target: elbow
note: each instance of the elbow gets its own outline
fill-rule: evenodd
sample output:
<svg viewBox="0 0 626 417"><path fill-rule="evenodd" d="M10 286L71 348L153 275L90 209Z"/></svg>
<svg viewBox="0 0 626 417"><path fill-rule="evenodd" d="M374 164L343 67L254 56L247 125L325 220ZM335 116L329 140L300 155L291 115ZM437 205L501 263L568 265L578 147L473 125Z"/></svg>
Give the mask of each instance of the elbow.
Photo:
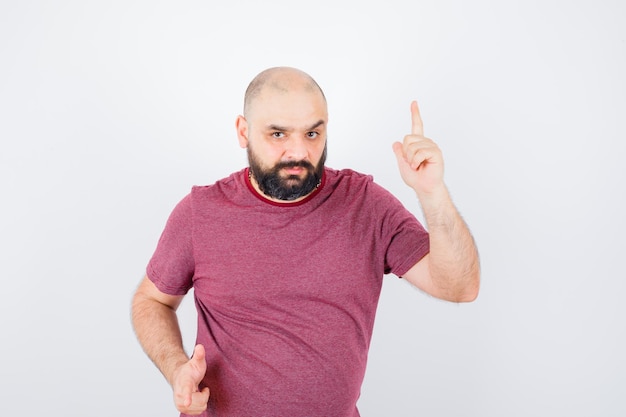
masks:
<svg viewBox="0 0 626 417"><path fill-rule="evenodd" d="M465 281L463 285L457 293L454 301L458 303L467 303L475 301L478 297L480 285L480 276L479 271L470 275Z"/></svg>
<svg viewBox="0 0 626 417"><path fill-rule="evenodd" d="M446 301L457 303L468 303L472 302L476 300L479 292L477 288L475 289L467 289L457 292L453 294L449 294L442 298Z"/></svg>
<svg viewBox="0 0 626 417"><path fill-rule="evenodd" d="M480 274L478 272L466 275L463 279L457 281L457 283L452 288L448 287L448 290L443 293L441 298L447 301L457 303L469 303L475 301L478 297L480 285Z"/></svg>
<svg viewBox="0 0 626 417"><path fill-rule="evenodd" d="M451 300L451 301L459 303L469 303L475 301L477 298L479 293L478 288L475 289L467 290L460 294L453 300Z"/></svg>

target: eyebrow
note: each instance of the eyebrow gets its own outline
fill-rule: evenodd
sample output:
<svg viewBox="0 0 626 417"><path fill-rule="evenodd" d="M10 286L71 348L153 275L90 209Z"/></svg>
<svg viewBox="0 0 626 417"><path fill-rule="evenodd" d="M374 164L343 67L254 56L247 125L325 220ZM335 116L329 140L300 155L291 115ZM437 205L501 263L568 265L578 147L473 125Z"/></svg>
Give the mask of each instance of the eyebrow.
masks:
<svg viewBox="0 0 626 417"><path fill-rule="evenodd" d="M313 130L325 124L324 120L319 120L319 121L313 124L308 130Z"/></svg>
<svg viewBox="0 0 626 417"><path fill-rule="evenodd" d="M274 124L270 124L267 129L269 130L284 131L289 131L290 129L286 127L281 126ZM324 120L319 120L308 128L307 131L313 130L325 124Z"/></svg>

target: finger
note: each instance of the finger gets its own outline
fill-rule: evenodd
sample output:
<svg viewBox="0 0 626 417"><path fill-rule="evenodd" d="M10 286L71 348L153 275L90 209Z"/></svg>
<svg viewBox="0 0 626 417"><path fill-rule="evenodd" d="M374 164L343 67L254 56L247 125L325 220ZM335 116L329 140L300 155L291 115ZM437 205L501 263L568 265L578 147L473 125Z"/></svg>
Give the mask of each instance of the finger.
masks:
<svg viewBox="0 0 626 417"><path fill-rule="evenodd" d="M201 413L206 410L210 394L209 388L205 387L201 391L194 393L192 399L192 403L188 407L186 413L192 415L197 415Z"/></svg>
<svg viewBox="0 0 626 417"><path fill-rule="evenodd" d="M176 393L175 391L175 403L179 409L184 409L188 407L192 404L193 400L194 387L190 384L185 384L180 388L180 392Z"/></svg>
<svg viewBox="0 0 626 417"><path fill-rule="evenodd" d="M196 393L196 399L200 405L206 406L208 402L210 395L210 391L208 387L204 387L200 392Z"/></svg>
<svg viewBox="0 0 626 417"><path fill-rule="evenodd" d="M184 377L182 381L179 380L179 391L175 392L176 402L183 407L189 407L193 401L193 397L198 390L197 384L199 384L204 376L205 368L206 370L205 353L203 345L199 344L194 347L195 348L189 361L184 367L185 369L183 373Z"/></svg>
<svg viewBox="0 0 626 417"><path fill-rule="evenodd" d="M397 159L398 163L406 162L403 146L403 144L399 142L395 142L394 144L393 142L392 148Z"/></svg>
<svg viewBox="0 0 626 417"><path fill-rule="evenodd" d="M198 410L203 411L206 407L210 393L209 387L205 387L200 391L194 385L189 385L183 387L178 395L176 395L176 400L175 402L179 410Z"/></svg>
<svg viewBox="0 0 626 417"><path fill-rule="evenodd" d="M405 160L412 168L416 168L413 163L415 155L418 151L424 147L425 143L425 138L420 136L416 137L416 136L412 134L406 136L402 144L402 150Z"/></svg>
<svg viewBox="0 0 626 417"><path fill-rule="evenodd" d="M201 344L197 344L194 349L191 360L192 361L196 364L200 364L205 362L205 350L203 345Z"/></svg>
<svg viewBox="0 0 626 417"><path fill-rule="evenodd" d="M425 138L418 141L411 141L407 139L411 137L408 136L403 147L403 152L405 159L410 165L412 169L416 170L425 160L429 160L435 156L437 149L436 145L431 141Z"/></svg>
<svg viewBox="0 0 626 417"><path fill-rule="evenodd" d="M198 344L195 348L191 359L190 360L190 364L194 370L194 381L198 384L201 382L205 375L207 369L206 356L205 350L202 344Z"/></svg>
<svg viewBox="0 0 626 417"><path fill-rule="evenodd" d="M411 160L409 161L410 165L413 170L418 170L422 164L426 161L427 161L432 157L432 153L428 150L424 149L421 149L416 151L413 155Z"/></svg>
<svg viewBox="0 0 626 417"><path fill-rule="evenodd" d="M415 100L411 102L411 111L412 127L411 134L416 135L423 136L423 124L419 110L417 102Z"/></svg>

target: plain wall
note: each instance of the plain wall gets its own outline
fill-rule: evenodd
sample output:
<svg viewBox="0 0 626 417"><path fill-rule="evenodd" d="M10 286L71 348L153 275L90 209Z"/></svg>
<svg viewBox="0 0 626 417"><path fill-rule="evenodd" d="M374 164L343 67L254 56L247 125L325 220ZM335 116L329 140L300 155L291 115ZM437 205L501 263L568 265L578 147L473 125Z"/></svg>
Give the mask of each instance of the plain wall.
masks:
<svg viewBox="0 0 626 417"><path fill-rule="evenodd" d="M370 173L421 218L418 202L399 177L391 145L410 131L409 101L418 99L427 134L444 150L447 185L478 244L482 265L482 290L475 303L459 305L434 300L392 275L385 277L360 405L361 416L509 416L626 416L626 305L626 268L624 263L626 64L626 6L621 1L475 1L448 0L364 2L213 1L1 1L0 6L0 241L0 415L127 416L175 416L170 387L142 351L131 329L129 303L172 207L196 184L209 184L246 165L245 152L238 147L234 127L247 84L260 70L277 65L297 66L311 74L323 88L329 101L329 166ZM187 348L193 346L196 314L190 297L179 310Z"/></svg>

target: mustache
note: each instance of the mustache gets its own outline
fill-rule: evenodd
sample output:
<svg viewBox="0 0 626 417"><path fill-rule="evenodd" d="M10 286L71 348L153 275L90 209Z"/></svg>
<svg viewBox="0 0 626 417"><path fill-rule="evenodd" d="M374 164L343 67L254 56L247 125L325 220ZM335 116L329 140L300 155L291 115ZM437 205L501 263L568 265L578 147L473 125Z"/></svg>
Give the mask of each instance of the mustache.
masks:
<svg viewBox="0 0 626 417"><path fill-rule="evenodd" d="M303 160L299 160L301 161L290 161L280 162L276 164L274 168L275 170L279 170L285 168L294 168L298 167L305 168L309 170L314 170L314 166L310 162Z"/></svg>

